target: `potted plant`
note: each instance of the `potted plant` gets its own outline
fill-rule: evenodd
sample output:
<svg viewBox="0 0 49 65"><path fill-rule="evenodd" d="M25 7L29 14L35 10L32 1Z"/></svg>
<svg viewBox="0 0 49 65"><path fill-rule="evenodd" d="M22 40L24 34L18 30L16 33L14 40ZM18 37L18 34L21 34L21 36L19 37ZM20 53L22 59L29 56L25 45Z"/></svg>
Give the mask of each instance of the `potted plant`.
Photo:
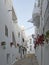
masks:
<svg viewBox="0 0 49 65"><path fill-rule="evenodd" d="M49 29L46 33L45 37L47 44L49 40Z"/></svg>

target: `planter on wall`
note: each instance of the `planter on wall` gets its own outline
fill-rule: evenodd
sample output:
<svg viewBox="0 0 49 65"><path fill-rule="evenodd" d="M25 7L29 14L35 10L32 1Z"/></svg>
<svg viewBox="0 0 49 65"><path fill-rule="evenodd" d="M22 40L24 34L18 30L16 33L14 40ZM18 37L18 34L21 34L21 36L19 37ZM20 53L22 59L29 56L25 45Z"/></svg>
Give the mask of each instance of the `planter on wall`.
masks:
<svg viewBox="0 0 49 65"><path fill-rule="evenodd" d="M49 39L49 29L46 33L45 37L45 41L48 43Z"/></svg>
<svg viewBox="0 0 49 65"><path fill-rule="evenodd" d="M34 48L36 49L37 46L45 44L44 43L45 38L44 40L44 34L41 35L38 35L36 39L35 40Z"/></svg>
<svg viewBox="0 0 49 65"><path fill-rule="evenodd" d="M42 34L42 36L41 34L39 38L40 44L44 44L44 39L45 41L44 36L44 34Z"/></svg>
<svg viewBox="0 0 49 65"><path fill-rule="evenodd" d="M19 47L20 46L17 42L17 47Z"/></svg>

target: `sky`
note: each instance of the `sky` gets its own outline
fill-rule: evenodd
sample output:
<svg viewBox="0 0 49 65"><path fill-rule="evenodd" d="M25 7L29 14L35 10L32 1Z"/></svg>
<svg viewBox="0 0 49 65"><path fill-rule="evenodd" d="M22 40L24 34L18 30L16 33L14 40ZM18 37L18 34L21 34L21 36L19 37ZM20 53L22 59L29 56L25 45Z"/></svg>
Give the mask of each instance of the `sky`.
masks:
<svg viewBox="0 0 49 65"><path fill-rule="evenodd" d="M33 8L34 8L34 3L35 3L35 0L13 0L13 6L14 6L15 12L18 19L18 24L19 24L19 26L24 26L24 27L26 30L25 31L26 32L26 36L28 36L35 33L35 28L32 23L28 22L27 21L32 18ZM31 29L28 29L28 28L32 27ZM28 29L28 30L27 29Z"/></svg>

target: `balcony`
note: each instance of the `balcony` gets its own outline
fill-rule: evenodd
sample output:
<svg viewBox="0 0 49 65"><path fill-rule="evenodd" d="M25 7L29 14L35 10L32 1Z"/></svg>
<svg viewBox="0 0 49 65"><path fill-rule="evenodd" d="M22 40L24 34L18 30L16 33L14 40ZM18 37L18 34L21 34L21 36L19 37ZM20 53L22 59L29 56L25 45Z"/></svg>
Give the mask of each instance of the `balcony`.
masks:
<svg viewBox="0 0 49 65"><path fill-rule="evenodd" d="M32 17L35 18L33 17L40 16L40 7L35 7L33 13Z"/></svg>
<svg viewBox="0 0 49 65"><path fill-rule="evenodd" d="M37 28L39 28L40 22L40 10L41 12L40 7L40 0L36 1L35 3L33 12L32 17L28 22L30 22L34 24Z"/></svg>
<svg viewBox="0 0 49 65"><path fill-rule="evenodd" d="M40 7L35 7L33 12L32 19L33 17L33 21L32 24L33 22L36 27L37 25L37 29L39 27L40 23Z"/></svg>

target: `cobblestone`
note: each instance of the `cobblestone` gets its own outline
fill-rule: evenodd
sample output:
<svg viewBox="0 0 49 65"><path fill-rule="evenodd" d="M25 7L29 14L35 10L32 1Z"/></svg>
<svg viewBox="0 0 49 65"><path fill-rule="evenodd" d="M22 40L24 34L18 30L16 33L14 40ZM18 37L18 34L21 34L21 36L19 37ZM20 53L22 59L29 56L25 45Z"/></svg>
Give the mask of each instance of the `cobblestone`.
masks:
<svg viewBox="0 0 49 65"><path fill-rule="evenodd" d="M18 61L13 64L15 65L38 65L38 64L37 60L35 56L31 57L33 58L28 57L30 58L25 58Z"/></svg>

